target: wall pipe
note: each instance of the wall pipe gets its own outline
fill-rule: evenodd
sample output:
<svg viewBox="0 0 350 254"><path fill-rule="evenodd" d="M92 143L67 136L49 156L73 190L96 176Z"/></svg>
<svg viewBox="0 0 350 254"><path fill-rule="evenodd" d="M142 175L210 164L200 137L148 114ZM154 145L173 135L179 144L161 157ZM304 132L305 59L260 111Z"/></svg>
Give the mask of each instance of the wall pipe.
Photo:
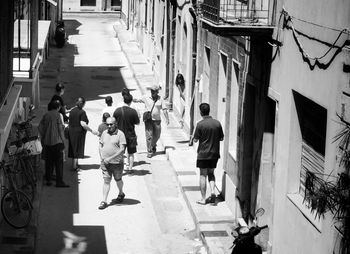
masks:
<svg viewBox="0 0 350 254"><path fill-rule="evenodd" d="M192 51L192 69L191 90L191 94L192 98L190 104L190 134L191 136L194 131L194 98L195 94L196 74L196 70L197 50L197 34L198 30L197 21L198 21L197 16L192 6L191 8L190 6L189 11L193 19L193 25L192 23L193 28L193 32Z"/></svg>

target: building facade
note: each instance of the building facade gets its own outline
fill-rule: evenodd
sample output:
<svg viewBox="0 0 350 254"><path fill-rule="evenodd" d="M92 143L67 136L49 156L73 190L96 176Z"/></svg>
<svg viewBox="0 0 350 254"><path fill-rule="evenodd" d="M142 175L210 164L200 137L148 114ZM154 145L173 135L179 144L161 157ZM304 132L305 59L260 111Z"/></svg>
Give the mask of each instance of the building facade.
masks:
<svg viewBox="0 0 350 254"><path fill-rule="evenodd" d="M276 103L276 118L273 178L273 196L274 204L270 240L272 244L272 253L339 253L339 244L342 239L342 233L330 212L326 213L324 217L316 217L312 211L310 203L304 200L308 190L308 175L310 174L322 180L335 182L338 176L343 170L339 165L339 141L334 140L341 129L340 119L337 114L349 122L349 101L348 94L350 75L346 68L349 64L349 51L350 3L346 1L290 1L278 1L277 5L278 23L275 30L274 38L280 42L273 50L269 95Z"/></svg>
<svg viewBox="0 0 350 254"><path fill-rule="evenodd" d="M129 2L131 6L124 19L153 67L153 73L162 86L162 94L166 97L174 112L181 120L188 135L192 134L195 124L199 120L198 105L203 101L211 104L211 115L223 124L225 135L221 153L222 157L216 171L218 187L236 218L242 217L249 223L257 208L264 207L265 213L258 223L270 225L259 241L268 253L341 253L341 248L348 231L344 231L345 220L337 221L331 211L317 216L310 191L319 188L314 179L320 182L336 182L341 173L349 174L349 169L340 164L342 154L347 154L348 147L339 147L339 140L334 140L340 132L350 126L349 81L350 58L349 51L350 4L343 1L277 1L273 0L225 1L185 1L135 0Z"/></svg>
<svg viewBox="0 0 350 254"><path fill-rule="evenodd" d="M64 0L63 3L63 11L67 12L88 11L119 11L121 8L121 0Z"/></svg>

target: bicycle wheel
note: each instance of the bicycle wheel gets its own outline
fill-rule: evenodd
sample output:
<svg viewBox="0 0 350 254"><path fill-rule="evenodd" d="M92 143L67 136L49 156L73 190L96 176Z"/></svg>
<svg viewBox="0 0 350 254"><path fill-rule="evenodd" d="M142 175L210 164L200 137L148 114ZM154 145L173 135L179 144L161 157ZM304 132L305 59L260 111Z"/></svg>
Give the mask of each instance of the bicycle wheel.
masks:
<svg viewBox="0 0 350 254"><path fill-rule="evenodd" d="M4 219L8 224L17 229L27 227L30 222L32 215L32 211L33 207L31 202L24 192L18 191L7 191L1 200L1 211Z"/></svg>
<svg viewBox="0 0 350 254"><path fill-rule="evenodd" d="M31 201L34 201L35 196L36 192L36 187L35 185L24 170L26 169L18 171L15 174L15 180L17 188L27 194Z"/></svg>

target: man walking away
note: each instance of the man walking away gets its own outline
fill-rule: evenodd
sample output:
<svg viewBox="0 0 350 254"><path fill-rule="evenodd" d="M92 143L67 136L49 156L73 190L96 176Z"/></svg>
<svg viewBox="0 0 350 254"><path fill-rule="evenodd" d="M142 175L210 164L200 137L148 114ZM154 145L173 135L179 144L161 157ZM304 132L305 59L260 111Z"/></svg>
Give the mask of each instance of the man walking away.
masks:
<svg viewBox="0 0 350 254"><path fill-rule="evenodd" d="M125 153L126 141L125 136L123 132L117 129L116 121L114 117L108 117L106 123L108 129L103 132L100 138L100 145L99 149L101 158L101 167L104 181L103 188L103 200L100 204L99 209L104 209L108 206L107 203L107 198L109 193L110 187L110 183L113 175L116 182L117 186L119 190L119 194L117 198L113 201L120 203L124 200L125 195L123 191L123 185L122 176L124 164L123 160L124 151Z"/></svg>
<svg viewBox="0 0 350 254"><path fill-rule="evenodd" d="M198 122L196 128L193 141L195 142L199 141L197 153L197 167L200 168L200 189L202 198L196 203L204 205L208 202L209 203L215 203L216 196L215 195L215 180L214 169L216 168L217 162L220 157L220 141L222 141L224 137L223 131L220 122L214 119L209 115L210 109L210 105L206 103L202 103L199 107L202 120ZM207 176L209 182L211 193L210 197L206 201L206 192Z"/></svg>
<svg viewBox="0 0 350 254"><path fill-rule="evenodd" d="M138 150L136 149L137 143L137 138L135 130L135 125L140 123L137 111L129 106L132 102L133 98L131 94L124 94L123 98L125 105L121 107L116 109L113 115L116 120L117 125L119 130L120 130L125 134L127 146L128 160L128 168L130 172L133 170L134 158L134 154Z"/></svg>
<svg viewBox="0 0 350 254"><path fill-rule="evenodd" d="M64 140L63 124L61 118L59 111L61 107L60 101L56 100L49 103L51 110L46 113L41 120L39 124L38 129L42 142L46 150L45 171L46 185L51 185L52 172L54 167L56 171L56 187L70 187L63 182L63 162Z"/></svg>

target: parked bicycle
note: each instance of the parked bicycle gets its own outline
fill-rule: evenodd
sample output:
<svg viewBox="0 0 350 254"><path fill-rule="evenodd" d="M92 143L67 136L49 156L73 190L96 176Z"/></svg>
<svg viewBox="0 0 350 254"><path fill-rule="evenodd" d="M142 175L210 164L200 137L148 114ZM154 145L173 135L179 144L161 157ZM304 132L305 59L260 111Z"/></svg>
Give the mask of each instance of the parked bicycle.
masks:
<svg viewBox="0 0 350 254"><path fill-rule="evenodd" d="M18 189L15 178L16 176L15 172L12 171L12 167L8 164L3 161L0 164L0 169L3 171L7 185L3 186L5 192L1 199L1 211L4 219L8 224L17 229L26 227L30 223L32 215L33 206L30 200L26 194L22 191Z"/></svg>
<svg viewBox="0 0 350 254"><path fill-rule="evenodd" d="M39 158L36 157L37 154L32 151L31 147L33 142L37 141L38 137L32 135L32 125L31 121L33 120L35 116L30 116L27 120L19 123L14 123L15 131L15 140L10 141L7 148L8 152L8 163L14 173L14 179L18 188L26 193L32 201L34 200L36 191L36 186L37 178L36 169L32 162Z"/></svg>
<svg viewBox="0 0 350 254"><path fill-rule="evenodd" d="M35 171L31 163L28 151L26 149L22 149L17 151L12 155L10 155L7 163L10 168L14 176L14 180L18 189L19 189L27 194L31 201L35 201L34 200L36 193L36 183L37 179L35 175Z"/></svg>

